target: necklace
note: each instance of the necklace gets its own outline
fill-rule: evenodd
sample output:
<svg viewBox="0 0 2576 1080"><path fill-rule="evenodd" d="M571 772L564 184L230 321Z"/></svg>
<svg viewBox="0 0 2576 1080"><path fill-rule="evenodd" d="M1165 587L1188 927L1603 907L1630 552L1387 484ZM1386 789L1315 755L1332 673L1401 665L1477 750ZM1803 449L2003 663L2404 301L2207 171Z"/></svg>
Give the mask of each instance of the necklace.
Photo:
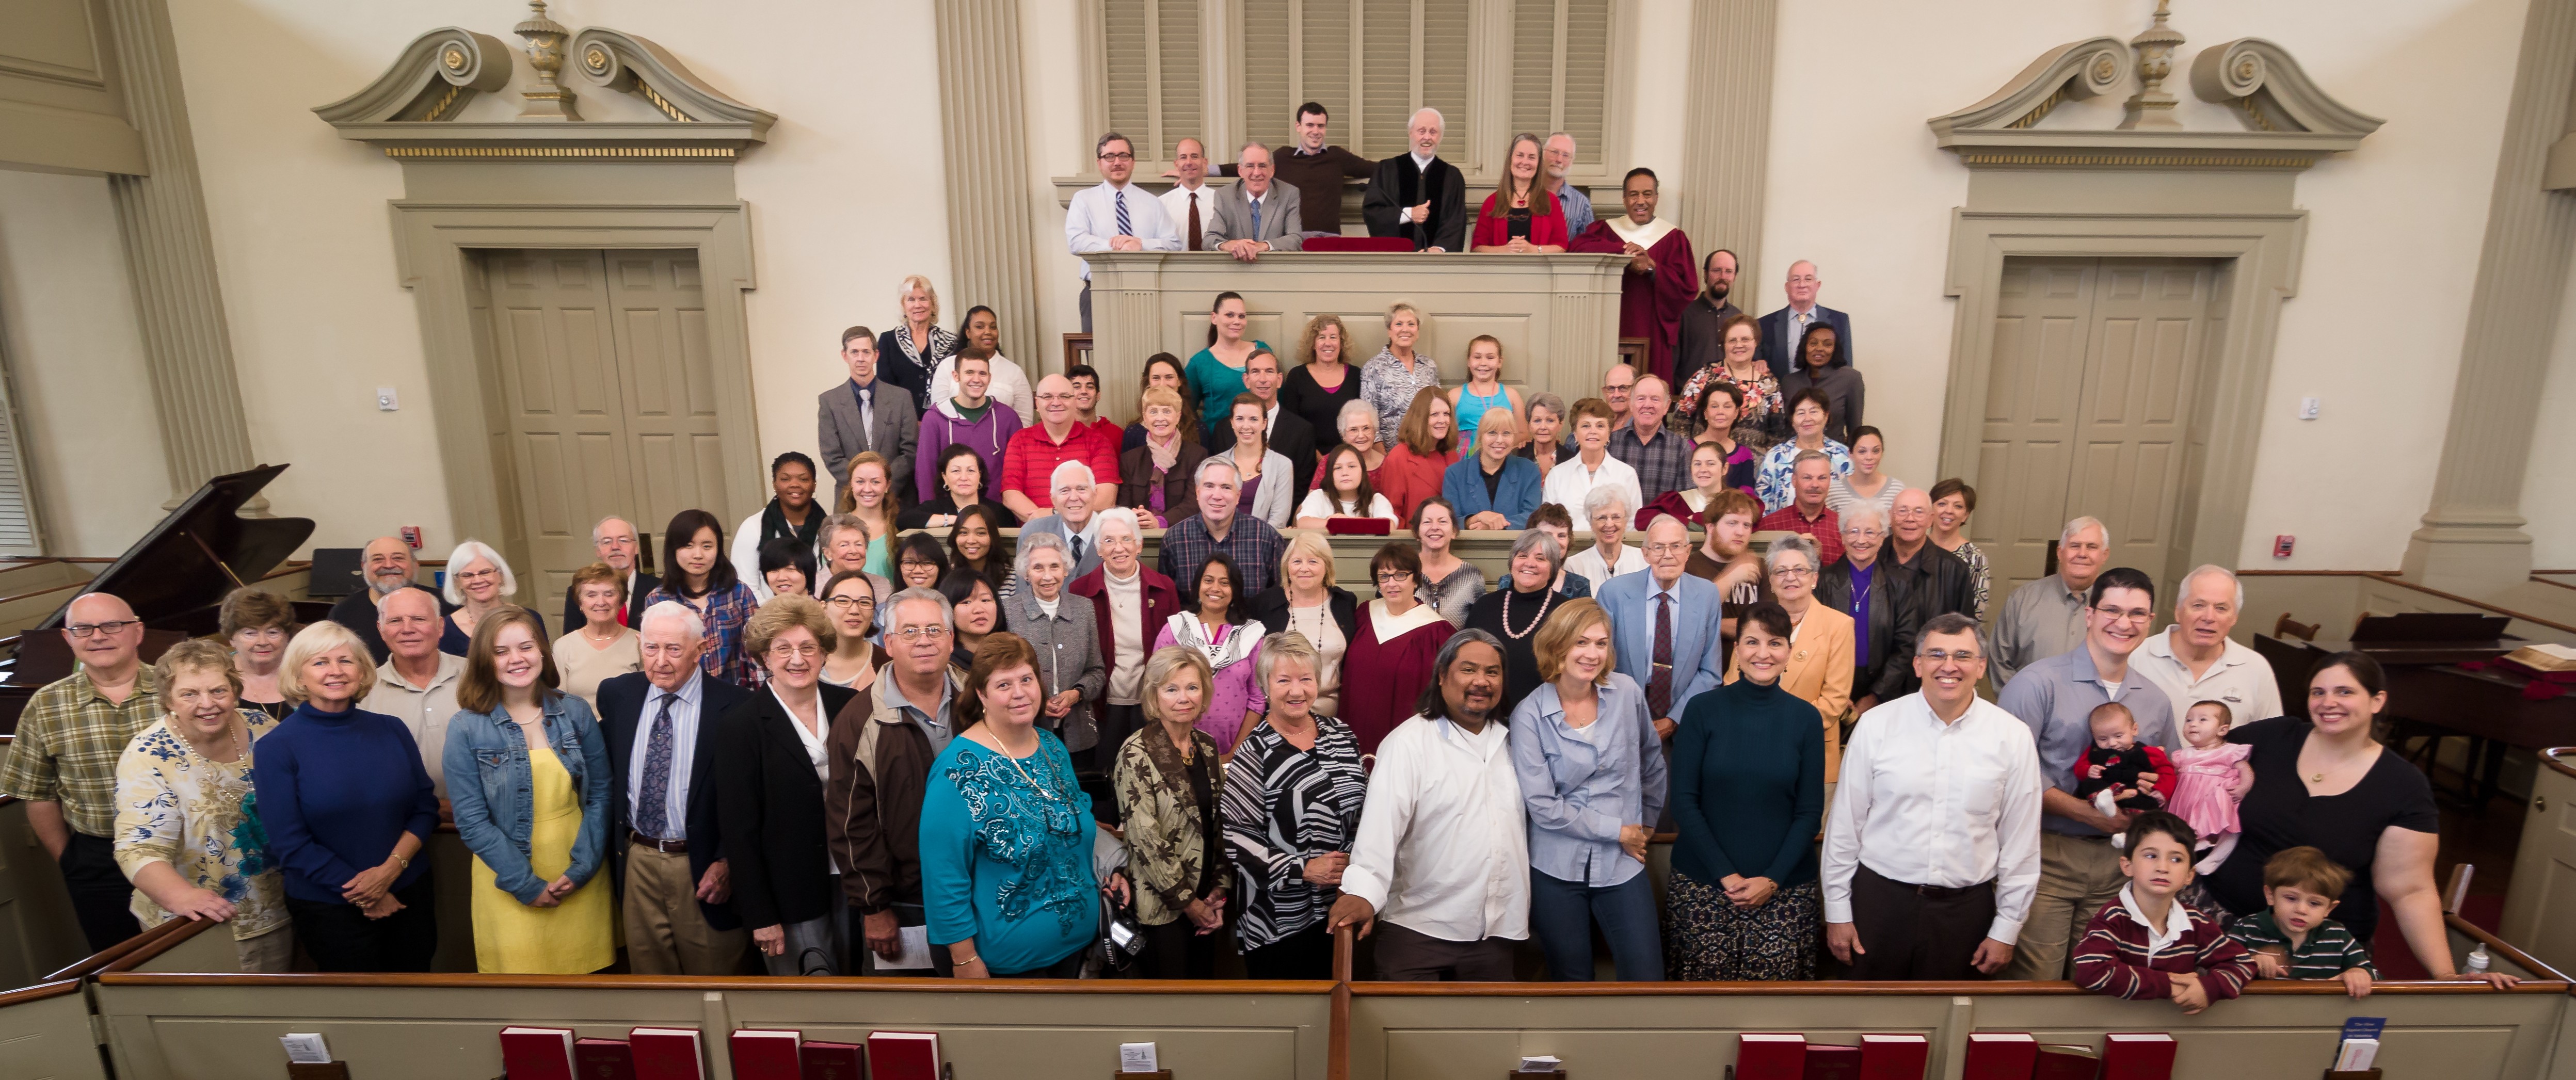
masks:
<svg viewBox="0 0 2576 1080"><path fill-rule="evenodd" d="M1322 631L1327 609L1326 605L1321 604L1308 608L1290 607L1290 629L1305 635L1309 643L1321 649L1322 644ZM1314 629L1310 631L1304 628L1301 612L1313 612L1315 620Z"/></svg>
<svg viewBox="0 0 2576 1080"><path fill-rule="evenodd" d="M1054 792L1049 788L1040 784L1021 766L1020 761L998 746L999 739L997 735L996 740L996 752L1008 763L1025 783L1042 797L1052 801L1060 801Z"/></svg>
<svg viewBox="0 0 2576 1080"><path fill-rule="evenodd" d="M1511 600L1518 590L1507 587L1504 591L1501 614L1503 630L1510 639L1518 640L1527 636L1538 628L1543 622L1555 595L1552 591L1543 593L1540 609L1525 629L1515 632L1509 626Z"/></svg>

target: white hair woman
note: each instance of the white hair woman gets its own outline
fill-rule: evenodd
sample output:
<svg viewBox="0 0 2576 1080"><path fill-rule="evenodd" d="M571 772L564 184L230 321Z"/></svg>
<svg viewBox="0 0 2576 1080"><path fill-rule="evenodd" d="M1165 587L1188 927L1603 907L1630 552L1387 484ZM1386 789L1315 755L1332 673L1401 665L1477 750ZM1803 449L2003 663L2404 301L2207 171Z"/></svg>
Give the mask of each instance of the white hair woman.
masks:
<svg viewBox="0 0 2576 1080"><path fill-rule="evenodd" d="M473 634L481 616L511 603L518 590L515 576L508 563L494 548L478 540L468 539L459 544L448 557L443 576L442 597L453 609L445 619L438 651L462 657L468 655ZM544 623L539 616L540 635L544 634Z"/></svg>
<svg viewBox="0 0 2576 1080"><path fill-rule="evenodd" d="M1338 891L1365 798L1366 784L1358 743L1347 724L1313 709L1322 689L1318 673L1323 659L1301 632L1291 631L1266 637L1257 667L1270 707L1262 723L1239 743L1234 764L1226 770L1221 804L1222 832L1227 856L1244 885L1244 898L1236 929L1248 976L1257 979L1316 979L1330 976L1332 945L1324 920Z"/></svg>
<svg viewBox="0 0 2576 1080"><path fill-rule="evenodd" d="M1614 484L1592 487L1586 497L1583 509L1591 529L1593 545L1566 558L1564 568L1567 572L1580 575L1597 588L1616 575L1645 570L1647 565L1641 553L1635 547L1624 545L1624 533L1629 526L1634 507L1623 490Z"/></svg>

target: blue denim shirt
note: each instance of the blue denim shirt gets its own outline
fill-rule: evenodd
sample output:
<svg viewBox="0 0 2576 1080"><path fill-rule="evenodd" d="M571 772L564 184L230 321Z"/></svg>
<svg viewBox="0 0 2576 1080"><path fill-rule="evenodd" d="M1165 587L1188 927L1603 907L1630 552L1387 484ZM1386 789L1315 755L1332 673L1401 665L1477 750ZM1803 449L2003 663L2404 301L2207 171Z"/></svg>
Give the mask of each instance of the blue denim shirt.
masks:
<svg viewBox="0 0 2576 1080"><path fill-rule="evenodd" d="M532 780L527 748L520 726L499 706L486 713L459 710L450 720L443 757L455 822L465 845L495 873L496 886L524 903L535 901L549 882L534 875L529 858L533 805ZM605 739L589 704L569 694L549 693L545 702L543 723L549 745L581 794L582 819L566 875L577 884L586 883L600 868L606 856L610 778Z"/></svg>
<svg viewBox="0 0 2576 1080"><path fill-rule="evenodd" d="M1542 684L1515 708L1508 731L1508 746L1527 810L1530 867L1559 880L1603 887L1625 883L1645 868L1643 863L1626 855L1618 842L1623 825L1656 825L1667 798L1667 764L1641 688L1630 676L1613 672L1597 691L1596 718L1582 739L1568 726L1555 683Z"/></svg>

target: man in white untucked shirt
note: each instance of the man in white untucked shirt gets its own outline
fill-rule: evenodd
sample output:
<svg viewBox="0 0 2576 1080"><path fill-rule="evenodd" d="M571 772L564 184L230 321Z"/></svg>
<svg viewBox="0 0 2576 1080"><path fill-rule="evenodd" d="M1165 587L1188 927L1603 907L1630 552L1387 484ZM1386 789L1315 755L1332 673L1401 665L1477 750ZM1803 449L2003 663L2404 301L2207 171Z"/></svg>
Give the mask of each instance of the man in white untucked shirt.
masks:
<svg viewBox="0 0 2576 1080"><path fill-rule="evenodd" d="M1341 892L1327 920L1330 927L1356 926L1364 937L1382 913L1386 924L1376 949L1377 978L1392 981L1507 981L1513 978L1514 942L1526 939L1531 883L1523 802L1497 709L1505 664L1500 643L1489 633L1467 629L1449 639L1435 661L1435 680L1418 713L1397 727L1380 745Z"/></svg>
<svg viewBox="0 0 2576 1080"><path fill-rule="evenodd" d="M2285 709L2276 674L2266 659L2252 648L2231 638L2243 606L2243 590L2234 573L2216 565L2202 565L2183 578L2175 606L2175 622L2162 633L2150 635L2130 659L2130 668L2166 694L2178 729L2195 703L2214 700L2227 706L2232 726L2283 715Z"/></svg>
<svg viewBox="0 0 2576 1080"><path fill-rule="evenodd" d="M1956 980L1997 971L2010 961L2040 875L2041 792L2045 788L2031 731L2013 715L1976 696L1975 685L1985 670L1984 644L1976 622L1953 612L1926 623L1913 661L1924 688L1864 713L1846 747L1823 848L1822 888L1827 948L1860 980Z"/></svg>

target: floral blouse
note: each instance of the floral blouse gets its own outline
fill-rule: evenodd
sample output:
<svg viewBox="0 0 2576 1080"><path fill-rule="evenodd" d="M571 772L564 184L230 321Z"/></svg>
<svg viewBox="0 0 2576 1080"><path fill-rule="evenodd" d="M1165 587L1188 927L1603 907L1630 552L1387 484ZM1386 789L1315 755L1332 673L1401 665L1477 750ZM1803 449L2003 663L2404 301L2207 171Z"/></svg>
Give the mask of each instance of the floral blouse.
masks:
<svg viewBox="0 0 2576 1080"><path fill-rule="evenodd" d="M1701 422L1705 396L1716 383L1722 381L1737 385L1743 396L1743 404L1731 434L1732 439L1759 452L1768 449L1776 440L1769 423L1770 418L1782 412L1782 400L1778 381L1766 365L1757 364L1757 378L1750 382L1734 379L1727 375L1723 364L1715 364L1697 371L1685 384L1678 400L1679 414L1690 418L1695 430Z"/></svg>
<svg viewBox="0 0 2576 1080"><path fill-rule="evenodd" d="M164 717L138 734L117 761L115 859L129 880L152 862L165 862L191 885L220 896L237 908L230 924L235 940L251 939L287 923L282 875L257 812L252 780L253 746L246 746L236 762L218 762L197 753ZM143 927L153 927L173 917L137 888L129 907ZM242 709L241 714L253 743L274 728L276 721L256 709Z"/></svg>
<svg viewBox="0 0 2576 1080"><path fill-rule="evenodd" d="M1795 459L1800 451L1794 440L1784 440L1765 451L1757 471L1755 494L1762 502L1767 515L1793 503L1795 496L1793 481ZM1822 451L1830 457L1833 476L1847 476L1853 469L1846 445L1827 438Z"/></svg>
<svg viewBox="0 0 2576 1080"><path fill-rule="evenodd" d="M1391 447L1399 441L1398 429L1420 389L1441 387L1437 365L1431 357L1417 350L1411 371L1388 349L1383 349L1363 366L1361 399L1370 403L1379 413L1378 439L1381 445Z"/></svg>
<svg viewBox="0 0 2576 1080"><path fill-rule="evenodd" d="M1182 917L1187 903L1225 890L1225 865L1215 828L1219 790L1217 745L1205 732L1191 729L1192 761L1186 764L1160 724L1150 724L1131 735L1120 750L1111 781L1121 811L1135 892L1137 922L1149 926L1166 924ZM1205 802L1201 800L1193 770L1208 778Z"/></svg>

